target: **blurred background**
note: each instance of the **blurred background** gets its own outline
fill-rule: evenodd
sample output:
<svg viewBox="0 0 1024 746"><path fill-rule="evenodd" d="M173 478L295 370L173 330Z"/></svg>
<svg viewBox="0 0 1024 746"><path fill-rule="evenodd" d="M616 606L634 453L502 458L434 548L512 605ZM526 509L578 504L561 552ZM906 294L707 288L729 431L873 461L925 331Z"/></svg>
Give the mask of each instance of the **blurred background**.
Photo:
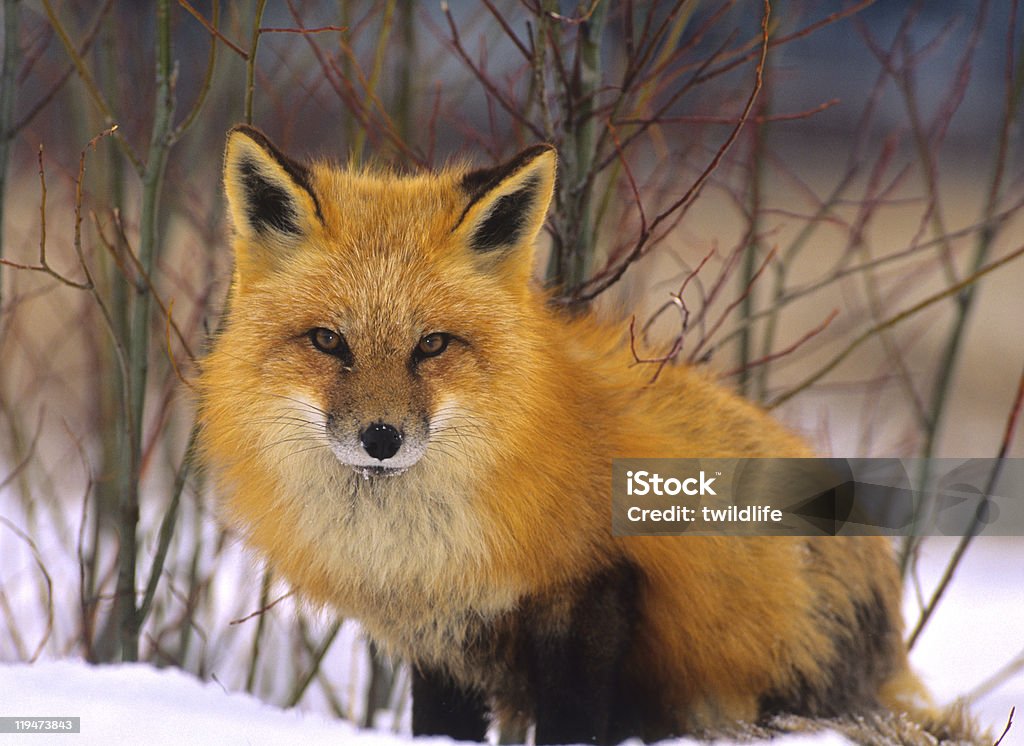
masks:
<svg viewBox="0 0 1024 746"><path fill-rule="evenodd" d="M356 625L305 607L216 521L216 499L189 460L193 409L190 384L230 282L231 259L219 176L225 131L238 121L256 124L292 156L372 164L412 172L454 162L490 165L539 140L558 146L560 179L537 278L551 288L553 302L633 321L645 366L696 363L803 432L822 453L842 456L981 457L1024 456L1016 428L1024 361L1024 190L1020 109L1024 76L1024 16L1017 0L928 2L633 2L536 0L434 3L279 0L268 2L4 0L0 124L0 661L77 656L93 662L136 660L177 667L274 702L328 712L362 723L401 723L406 681L361 640ZM908 635L942 618L956 619L940 575L921 579L915 571L919 545L898 546L908 579ZM1020 635L992 640L989 676L998 684L1024 667ZM1020 540L984 538L982 551L1024 580ZM1007 583L1007 609L1024 614L1021 586ZM940 546L950 576L959 560L955 541Z"/></svg>

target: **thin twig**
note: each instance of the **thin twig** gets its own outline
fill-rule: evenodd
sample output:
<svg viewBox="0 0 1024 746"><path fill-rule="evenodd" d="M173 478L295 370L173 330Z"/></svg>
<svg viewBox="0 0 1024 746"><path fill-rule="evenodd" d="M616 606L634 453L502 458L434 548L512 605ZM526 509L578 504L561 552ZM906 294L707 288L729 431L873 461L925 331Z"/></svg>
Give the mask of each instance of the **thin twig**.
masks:
<svg viewBox="0 0 1024 746"><path fill-rule="evenodd" d="M245 123L253 124L253 108L255 88L255 70L257 55L257 51L261 35L260 25L266 5L266 0L257 0L257 5L253 19L253 29L250 41L248 57L246 59L246 84L244 109Z"/></svg>
<svg viewBox="0 0 1024 746"><path fill-rule="evenodd" d="M484 87L490 99L499 103L502 107L513 119L530 132L538 139L544 139L544 133L537 126L522 115L517 104L500 92L493 82L469 56L462 44L458 29L447 2L443 1L441 7L447 21L451 34L450 44L457 54L477 79Z"/></svg>
<svg viewBox="0 0 1024 746"><path fill-rule="evenodd" d="M729 303L705 335L701 339L690 355L691 360L697 359L699 353L710 339L718 330L729 315L749 297L754 287L777 254L777 247L773 247L748 279L743 291L738 297Z"/></svg>
<svg viewBox="0 0 1024 746"><path fill-rule="evenodd" d="M880 331L892 327L934 304L958 293L991 272L1016 259L1024 253L1024 245L942 291L927 298L875 325L857 337L827 364L789 391L775 399L767 408L771 409L779 406L809 387L833 370L857 348Z"/></svg>
<svg viewBox="0 0 1024 746"><path fill-rule="evenodd" d="M767 364L792 353L804 344L825 330L839 314L838 309L833 309L822 323L807 332L792 344L763 357L748 362L745 367L748 369ZM721 378L727 378L739 374L744 368L738 367L720 375Z"/></svg>
<svg viewBox="0 0 1024 746"><path fill-rule="evenodd" d="M4 20L3 31L4 47L2 61L0 68L0 226L5 225L4 213L10 145L14 133L11 127L14 111L16 89L15 78L20 50L18 35L20 16L20 0L4 0ZM0 271L0 309L2 309L3 293L3 273ZM0 259L6 253L2 235L0 235Z"/></svg>
<svg viewBox="0 0 1024 746"><path fill-rule="evenodd" d="M241 624L253 618L263 615L279 603L295 594L294 588L276 599L265 604L255 611L243 617L228 621L230 625L236 625Z"/></svg>
<svg viewBox="0 0 1024 746"><path fill-rule="evenodd" d="M312 659L308 670L295 686L285 706L289 708L296 706L318 673L323 659L336 638L341 626L341 621L335 620L322 641L313 653Z"/></svg>
<svg viewBox="0 0 1024 746"><path fill-rule="evenodd" d="M376 41L372 68L365 86L366 93L370 100L375 103L383 116L387 116L385 110L377 96L377 92L393 23L396 0L386 0L378 34ZM361 161L367 135L367 127L360 127L355 134L351 147L351 151L357 162Z"/></svg>
<svg viewBox="0 0 1024 746"><path fill-rule="evenodd" d="M646 123L650 121L659 124L676 124L680 123L703 124L730 124L734 125L739 121L738 117L732 117L709 115L680 115L682 116L663 117L652 119L624 118L616 121L615 125L637 125ZM758 124L806 120L839 104L841 99L833 98L814 107L798 112L783 114L766 114L750 117L748 121Z"/></svg>
<svg viewBox="0 0 1024 746"><path fill-rule="evenodd" d="M770 0L763 0L762 33L761 54L755 69L755 82L738 121L723 144L718 148L713 158L686 192L666 209L653 219L646 232L640 234L631 252L614 268L607 267L581 286L572 299L574 303L584 303L592 300L617 282L631 265L645 253L644 249L654 231L668 218L677 212L684 213L700 193L705 183L722 161L739 135L750 115L763 83L763 72L769 44L769 21L771 13Z"/></svg>
<svg viewBox="0 0 1024 746"><path fill-rule="evenodd" d="M7 132L8 137L12 137L27 126L57 95L75 70L75 63L70 63L56 79L47 91L30 107L23 113L18 121L11 125ZM113 0L105 0L104 4L100 7L82 39L78 54L84 57L90 49L101 27L102 23L113 4ZM19 78L25 75L24 71ZM19 83L23 82L19 79Z"/></svg>
<svg viewBox="0 0 1024 746"><path fill-rule="evenodd" d="M0 516L0 524L4 525L22 541L28 546L35 562L43 577L45 583L47 595L47 610L46 625L42 637L28 660L32 664L39 658L52 634L54 625L53 588L53 581L43 561L42 556L36 544L29 535L4 516Z"/></svg>
<svg viewBox="0 0 1024 746"><path fill-rule="evenodd" d="M1011 728L1013 724L1013 718L1015 713L1016 707L1012 705L1006 725L1000 736L992 746L1000 746Z"/></svg>
<svg viewBox="0 0 1024 746"><path fill-rule="evenodd" d="M948 562L941 579L927 605L923 610L908 640L907 647L912 648L937 607L965 553L982 526L982 521L988 505L988 497L992 495L1000 476L1012 443L1021 412L1024 407L1024 370L1022 370L1015 397L1008 416L1000 448L983 493L983 498L979 503L971 522L958 543L956 549Z"/></svg>
<svg viewBox="0 0 1024 746"><path fill-rule="evenodd" d="M219 2L215 2L214 7L214 17L213 22L209 21L186 0L178 0L178 4L201 23L214 39L218 39L238 55L242 59L248 61L249 57L248 53L229 39L217 28L218 22L217 18L219 13Z"/></svg>
<svg viewBox="0 0 1024 746"><path fill-rule="evenodd" d="M212 87L213 76L216 65L217 55L217 45L216 41L217 35L213 34L211 38L206 70L195 101L189 112L174 130L174 138L177 139L190 128L200 113ZM212 8L213 12L213 25L219 24L220 8L220 0L213 0ZM179 0L179 3L187 3L187 0Z"/></svg>
<svg viewBox="0 0 1024 746"><path fill-rule="evenodd" d="M93 77L87 64L78 49L72 42L51 4L51 0L42 0L48 19L61 41L88 93L94 104L103 116L106 124L137 172L142 173L144 169L144 164L129 142L117 129L116 124L117 120L110 106Z"/></svg>
<svg viewBox="0 0 1024 746"><path fill-rule="evenodd" d="M279 27L261 27L259 30L260 34L267 33L313 34L327 32L347 32L349 29L345 26L339 26L329 25L324 26L309 28Z"/></svg>
<svg viewBox="0 0 1024 746"><path fill-rule="evenodd" d="M145 591L137 613L140 626L148 616L164 566L177 519L181 496L193 463L198 435L198 425L194 423L182 462L176 474L170 502L166 510L159 529L158 542Z"/></svg>

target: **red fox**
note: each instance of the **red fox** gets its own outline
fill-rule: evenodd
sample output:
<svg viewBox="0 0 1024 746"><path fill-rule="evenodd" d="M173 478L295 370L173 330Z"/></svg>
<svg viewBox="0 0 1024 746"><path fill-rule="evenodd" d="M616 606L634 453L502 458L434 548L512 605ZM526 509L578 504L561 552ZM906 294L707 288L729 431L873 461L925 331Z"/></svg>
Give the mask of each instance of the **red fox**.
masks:
<svg viewBox="0 0 1024 746"><path fill-rule="evenodd" d="M292 161L255 128L240 125L229 132L223 173L234 236L235 269L225 319L198 376L201 449L230 519L251 546L307 597L360 621L372 641L413 667L413 732L482 741L490 721L504 727L535 726L535 743L608 742L714 732L787 714L820 717L915 709L924 692L909 670L902 635L900 579L887 540L879 538L614 537L610 519L611 461L617 457L807 456L809 447L761 411L687 366L671 366L655 381L635 362L622 328L558 312L532 281L535 239L545 220L555 181L556 153L549 145L531 147L499 167L408 176Z"/></svg>

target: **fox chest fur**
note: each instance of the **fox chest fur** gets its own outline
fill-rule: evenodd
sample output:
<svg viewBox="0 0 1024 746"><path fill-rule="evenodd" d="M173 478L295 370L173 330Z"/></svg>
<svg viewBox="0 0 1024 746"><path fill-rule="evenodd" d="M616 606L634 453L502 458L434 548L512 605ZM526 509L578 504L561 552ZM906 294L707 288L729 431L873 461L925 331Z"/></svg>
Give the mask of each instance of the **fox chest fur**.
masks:
<svg viewBox="0 0 1024 746"><path fill-rule="evenodd" d="M668 367L653 386L633 360L626 330L553 311L532 281L533 248L555 186L555 152L540 145L495 168L404 177L292 162L252 127L232 130L225 155L225 182L234 234L235 269L229 307L199 376L201 452L222 497L224 512L246 541L306 596L357 619L378 645L413 665L413 731L481 739L492 718L505 725L535 724L537 743L654 738L761 720L779 712L829 716L902 706L918 693L902 648L898 576L887 544L879 539L751 539L611 536L611 460L616 457L806 456L807 447L764 414L687 367Z"/></svg>

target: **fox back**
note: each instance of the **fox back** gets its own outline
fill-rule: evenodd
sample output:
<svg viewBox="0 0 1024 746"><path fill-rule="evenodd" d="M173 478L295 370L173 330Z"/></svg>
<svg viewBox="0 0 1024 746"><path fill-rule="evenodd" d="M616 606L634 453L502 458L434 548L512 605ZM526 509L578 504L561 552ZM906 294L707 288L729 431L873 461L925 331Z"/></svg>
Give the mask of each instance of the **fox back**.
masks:
<svg viewBox="0 0 1024 746"><path fill-rule="evenodd" d="M616 457L808 456L805 444L756 408L687 366L669 366L653 385L631 352L627 328L558 313L531 279L536 238L553 194L556 157L549 146L536 146L495 168L408 176L292 162L255 129L239 126L228 137L224 181L234 233L235 269L226 317L199 375L201 451L215 478L226 515L252 547L308 597L358 620L381 648L413 664L413 732L481 739L491 717L508 727L535 723L537 743L656 738L763 721L779 713L821 717L919 707L923 692L905 664L897 571L885 540L611 536L611 460Z"/></svg>

